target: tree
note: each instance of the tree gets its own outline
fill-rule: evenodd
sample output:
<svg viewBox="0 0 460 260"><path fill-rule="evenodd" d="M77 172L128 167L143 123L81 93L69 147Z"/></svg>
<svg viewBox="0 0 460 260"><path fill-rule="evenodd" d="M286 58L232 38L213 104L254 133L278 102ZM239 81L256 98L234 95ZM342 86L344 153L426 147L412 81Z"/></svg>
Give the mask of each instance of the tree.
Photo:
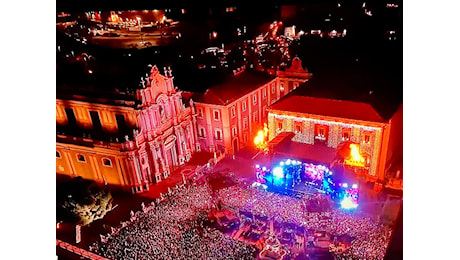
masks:
<svg viewBox="0 0 460 260"><path fill-rule="evenodd" d="M57 221L72 222L84 226L89 224L98 219L102 219L112 208L112 194L107 190L101 189L94 181L86 180L80 177L77 177L63 183L57 187Z"/></svg>

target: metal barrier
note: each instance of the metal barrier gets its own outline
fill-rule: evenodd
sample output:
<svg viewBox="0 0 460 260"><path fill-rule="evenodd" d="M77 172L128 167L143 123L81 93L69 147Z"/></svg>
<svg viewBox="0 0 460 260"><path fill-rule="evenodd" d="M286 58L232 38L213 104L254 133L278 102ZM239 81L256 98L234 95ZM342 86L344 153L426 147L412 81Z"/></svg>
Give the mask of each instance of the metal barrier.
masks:
<svg viewBox="0 0 460 260"><path fill-rule="evenodd" d="M76 254L84 257L89 259L98 260L109 260L109 259L98 255L83 249L75 246L63 241L56 239L56 245L62 248L63 249Z"/></svg>

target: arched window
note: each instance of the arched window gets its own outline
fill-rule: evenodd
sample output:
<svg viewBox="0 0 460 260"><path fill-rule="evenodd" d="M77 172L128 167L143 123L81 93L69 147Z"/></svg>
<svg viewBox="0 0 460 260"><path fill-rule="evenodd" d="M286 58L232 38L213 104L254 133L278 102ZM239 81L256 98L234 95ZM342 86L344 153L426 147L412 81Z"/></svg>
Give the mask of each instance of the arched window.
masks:
<svg viewBox="0 0 460 260"><path fill-rule="evenodd" d="M77 160L80 162L86 162L86 160L85 156L81 154L77 154Z"/></svg>
<svg viewBox="0 0 460 260"><path fill-rule="evenodd" d="M112 165L112 164L111 160L107 158L103 158L102 161L103 161L103 165L109 167L113 166Z"/></svg>

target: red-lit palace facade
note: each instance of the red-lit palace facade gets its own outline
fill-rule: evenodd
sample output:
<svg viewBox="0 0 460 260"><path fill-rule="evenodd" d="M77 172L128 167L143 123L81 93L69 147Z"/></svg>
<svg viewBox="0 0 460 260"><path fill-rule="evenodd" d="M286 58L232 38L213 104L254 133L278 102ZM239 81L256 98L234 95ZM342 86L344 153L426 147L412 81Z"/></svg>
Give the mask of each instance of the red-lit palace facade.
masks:
<svg viewBox="0 0 460 260"><path fill-rule="evenodd" d="M160 182L169 176L174 168L188 162L196 151L222 152L232 154L247 145L267 120L267 108L272 104L310 78L311 74L302 68L300 59L295 58L290 68L272 75L258 71L241 69L225 79L223 84L209 89L204 94L180 92L173 84L173 77L170 69L165 69L163 76L154 65L149 74L141 80L142 87L134 94L106 92L96 97L94 89L82 94L74 89L68 89L66 94L58 93L56 104L57 137L56 142L56 173L73 177L79 176L104 184L111 185L134 192L142 192L148 190L150 184Z"/></svg>
<svg viewBox="0 0 460 260"><path fill-rule="evenodd" d="M270 140L284 132L294 132L292 142L307 144L308 150L313 152L317 149L328 149L338 151L344 145L352 145L348 153L349 158L342 161L344 166L363 173L369 181L384 181L385 175L392 124L392 120L384 120L374 109L371 105L366 103L320 98L298 95L293 95L285 98L272 105L268 110L268 124ZM359 159L353 160L352 155L356 155Z"/></svg>
<svg viewBox="0 0 460 260"><path fill-rule="evenodd" d="M240 149L253 144L253 139L258 131L262 129L267 120L267 108L281 98L295 89L301 84L311 78L312 74L302 67L301 60L297 57L293 59L291 66L284 71L269 74L254 70L242 68L234 72L234 74L223 80L223 83L211 87L203 94L194 96L195 106L197 114L197 140L201 149L212 151L221 151L231 155Z"/></svg>

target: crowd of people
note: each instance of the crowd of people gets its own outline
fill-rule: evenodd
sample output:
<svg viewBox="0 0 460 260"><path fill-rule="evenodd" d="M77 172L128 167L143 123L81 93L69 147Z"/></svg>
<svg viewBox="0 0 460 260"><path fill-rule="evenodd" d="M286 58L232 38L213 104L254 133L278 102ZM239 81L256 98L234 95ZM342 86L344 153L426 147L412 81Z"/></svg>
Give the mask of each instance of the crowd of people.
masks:
<svg viewBox="0 0 460 260"><path fill-rule="evenodd" d="M107 240L96 243L91 246L90 250L98 254L111 259L253 259L255 248L242 242L234 240L218 231L203 225L209 211L213 206L210 188L206 185L190 185L181 187L175 190L161 202L146 207L132 216L129 224L108 236Z"/></svg>
<svg viewBox="0 0 460 260"><path fill-rule="evenodd" d="M291 197L258 189L237 186L233 186L225 189L219 190L219 197L222 201L222 205L235 210L240 208L253 214L271 218L278 222L291 223L301 226L308 230L321 230L333 236L338 236L346 234L354 238L350 247L341 257L356 259L383 259L391 237L391 228L382 224L374 218L359 212L349 212L333 207L332 203L327 196L319 195L305 195L301 198ZM315 205L315 210L310 209Z"/></svg>
<svg viewBox="0 0 460 260"><path fill-rule="evenodd" d="M205 183L184 185L176 189L161 202L152 204L132 216L129 224L123 226L105 240L94 244L90 249L94 252L110 259L254 259L257 249L249 244L231 238L206 224L208 213L214 208L226 208L235 212L244 211L250 212L255 215L264 216L280 223L292 223L303 227L309 230L321 230L336 237L345 234L353 237L350 248L343 253L337 254L337 258L368 259L383 259L391 236L391 229L372 218L356 212L348 212L335 208L325 195L306 195L302 198L298 198L286 196L240 185L236 185L215 191L211 189L210 184Z"/></svg>

